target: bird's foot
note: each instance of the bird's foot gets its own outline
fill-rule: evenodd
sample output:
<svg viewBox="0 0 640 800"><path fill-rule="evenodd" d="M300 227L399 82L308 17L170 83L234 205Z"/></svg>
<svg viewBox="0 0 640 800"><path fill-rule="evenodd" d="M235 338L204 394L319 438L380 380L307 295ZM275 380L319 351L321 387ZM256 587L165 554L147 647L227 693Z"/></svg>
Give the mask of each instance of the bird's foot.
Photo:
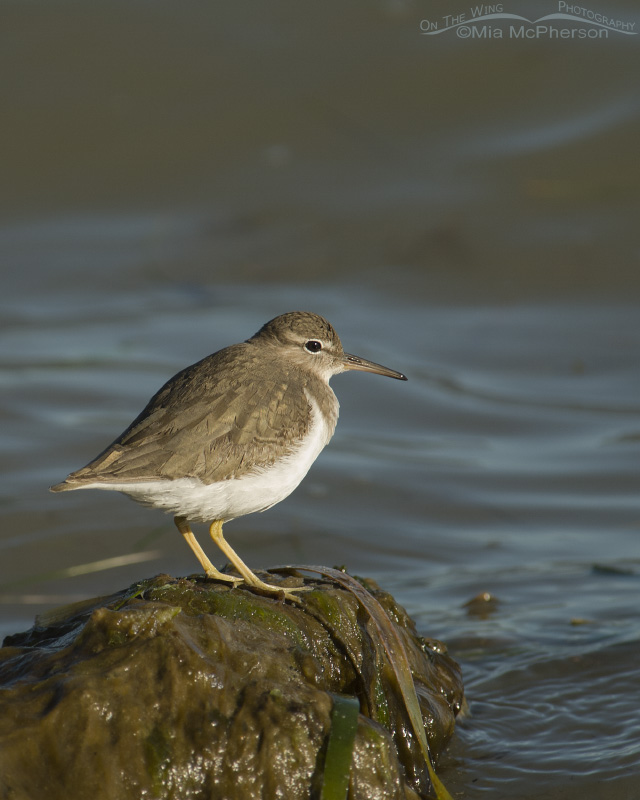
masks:
<svg viewBox="0 0 640 800"><path fill-rule="evenodd" d="M244 582L243 578L226 574L221 572L211 565L205 571L206 578L212 580L217 580L231 583L235 586Z"/></svg>
<svg viewBox="0 0 640 800"><path fill-rule="evenodd" d="M243 584L261 594L273 597L282 600L288 600L294 602L302 602L296 593L310 591L312 587L305 586L295 587L291 587L267 583L258 578L253 572L250 573L251 579L247 576L243 577L234 576L223 573L212 566L205 573L207 579L223 581L233 584L232 588L235 588Z"/></svg>
<svg viewBox="0 0 640 800"><path fill-rule="evenodd" d="M256 590L257 592L280 599L295 602L301 602L300 598L296 596L296 592L308 591L310 587L288 587L266 583L256 576L227 542L222 533L222 520L214 520L210 526L210 535L214 542L225 555L238 572L242 575L245 585Z"/></svg>
<svg viewBox="0 0 640 800"><path fill-rule="evenodd" d="M267 583L258 578L254 573L251 573L251 579L246 575L244 580L245 584L259 593L272 596L278 599L287 600L300 603L302 599L295 594L312 590L312 587L307 586L293 587Z"/></svg>

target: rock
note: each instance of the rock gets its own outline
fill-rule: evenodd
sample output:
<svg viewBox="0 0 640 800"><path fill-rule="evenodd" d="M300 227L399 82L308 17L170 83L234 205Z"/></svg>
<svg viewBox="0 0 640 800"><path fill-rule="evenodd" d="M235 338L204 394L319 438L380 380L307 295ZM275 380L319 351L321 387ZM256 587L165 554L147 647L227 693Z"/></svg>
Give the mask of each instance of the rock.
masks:
<svg viewBox="0 0 640 800"><path fill-rule="evenodd" d="M30 631L8 637L0 651L0 797L9 800L88 800L169 800L251 800L255 798L293 800L321 797L335 698L355 696L360 704L351 759L350 798L403 800L413 791L425 797L430 791L428 774L393 675L370 619L353 593L328 582L308 581L314 587L293 604L199 578L181 579L160 575L112 596L100 598L41 619ZM385 608L407 651L432 754L437 754L453 733L455 716L464 698L459 669L441 644L419 638L407 613L373 583L361 581ZM289 577L282 582L289 585L301 579Z"/></svg>

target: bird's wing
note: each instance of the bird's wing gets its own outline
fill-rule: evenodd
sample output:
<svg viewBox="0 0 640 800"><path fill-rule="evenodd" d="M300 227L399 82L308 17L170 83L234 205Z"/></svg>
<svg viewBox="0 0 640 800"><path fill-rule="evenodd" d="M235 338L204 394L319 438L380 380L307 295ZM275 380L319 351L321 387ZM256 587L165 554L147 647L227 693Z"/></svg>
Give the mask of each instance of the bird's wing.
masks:
<svg viewBox="0 0 640 800"><path fill-rule="evenodd" d="M292 450L300 442L309 423L311 410L305 396L301 377L276 370L267 371L246 345L235 345L211 356L179 373L162 387L132 424L104 451L85 467L73 473L59 487L61 491L90 483L139 482L157 479L198 478L208 484L231 477L237 477L271 465L283 450Z"/></svg>

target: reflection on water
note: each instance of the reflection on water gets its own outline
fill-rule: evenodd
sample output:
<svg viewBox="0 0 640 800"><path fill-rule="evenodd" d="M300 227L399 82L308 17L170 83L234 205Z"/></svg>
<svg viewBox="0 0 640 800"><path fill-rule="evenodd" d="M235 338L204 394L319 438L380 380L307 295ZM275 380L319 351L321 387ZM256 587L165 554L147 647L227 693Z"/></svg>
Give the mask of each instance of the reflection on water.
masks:
<svg viewBox="0 0 640 800"><path fill-rule="evenodd" d="M40 5L39 37L14 36L11 54L24 83L4 98L6 152L12 152L0 190L3 291L0 300L0 627L4 633L30 626L34 614L59 604L106 593L160 571L186 575L197 568L169 519L113 495L85 492L59 498L45 490L108 445L170 375L214 350L249 336L268 318L288 310L309 308L333 322L347 349L406 372L406 385L356 373L333 378L342 413L335 438L295 494L268 512L236 520L225 532L252 566L292 562L347 564L351 571L374 576L405 604L424 632L442 638L463 664L470 709L447 756L445 781L461 797L591 799L614 795L631 800L640 794L638 727L629 698L638 692L638 444L640 440L638 205L635 50L614 40L586 43L461 42L417 33L423 10L411 3L358 4L358 15L332 3L311 19L278 2L279 14L254 9L248 21L237 4L215 13L186 3L178 16L132 5L115 13L104 3L63 31ZM33 30L34 20L15 5L7 31ZM469 601L486 591L496 598L486 613L470 613ZM106 54L116 41L117 64Z"/></svg>

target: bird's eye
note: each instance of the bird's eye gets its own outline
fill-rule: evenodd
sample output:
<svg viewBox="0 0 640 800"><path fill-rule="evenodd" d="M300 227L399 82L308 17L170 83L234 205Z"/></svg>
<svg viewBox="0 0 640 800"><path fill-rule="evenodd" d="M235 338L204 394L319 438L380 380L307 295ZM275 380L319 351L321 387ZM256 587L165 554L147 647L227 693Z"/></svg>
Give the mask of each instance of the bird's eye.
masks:
<svg viewBox="0 0 640 800"><path fill-rule="evenodd" d="M304 348L309 352L314 354L319 352L322 348L322 343L317 340L310 340L305 343Z"/></svg>

